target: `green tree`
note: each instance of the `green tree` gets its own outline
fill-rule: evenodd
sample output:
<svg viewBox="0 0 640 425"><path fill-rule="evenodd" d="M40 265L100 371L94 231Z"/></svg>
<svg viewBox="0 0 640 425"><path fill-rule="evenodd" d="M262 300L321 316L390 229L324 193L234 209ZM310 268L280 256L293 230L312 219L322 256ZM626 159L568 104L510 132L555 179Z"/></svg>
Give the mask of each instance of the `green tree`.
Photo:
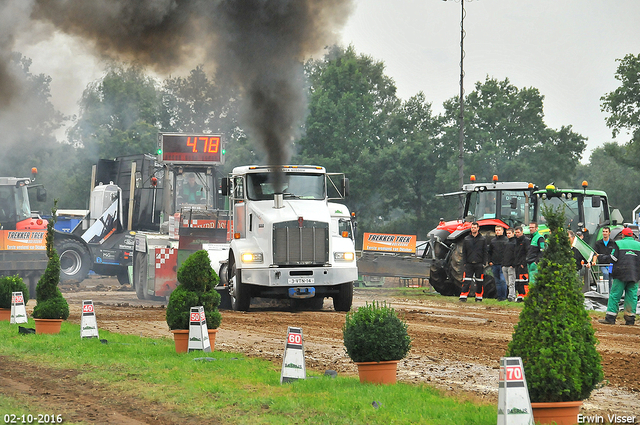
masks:
<svg viewBox="0 0 640 425"><path fill-rule="evenodd" d="M136 65L126 66L113 66L102 79L91 83L84 92L80 104L80 114L77 122L70 131L69 140L74 146L83 147L96 159L103 158L110 158L123 155L151 152L155 152L159 119L160 98L155 80L144 74L142 69Z"/></svg>
<svg viewBox="0 0 640 425"><path fill-rule="evenodd" d="M606 118L607 127L611 128L614 139L621 131L627 130L631 137L624 150L618 152L616 158L618 162L640 170L640 55L627 54L623 59L618 59L619 65L616 72L615 77L620 82L620 86L615 90L601 97L601 109L610 115ZM613 148L609 147L609 153Z"/></svg>
<svg viewBox="0 0 640 425"><path fill-rule="evenodd" d="M544 124L543 97L535 87L519 89L511 84L508 79L500 81L487 77L484 83L477 82L474 91L469 94L465 100L465 171L469 174L475 174L479 181L490 181L493 174L497 174L502 181L534 181L540 185L554 181L559 184L572 182L575 169L586 146L584 137L572 131L571 126L564 126L559 130L550 129ZM445 102L445 138L451 143L458 138L458 100L454 98Z"/></svg>
<svg viewBox="0 0 640 425"><path fill-rule="evenodd" d="M615 90L601 97L602 102L601 107L602 111L610 114L606 119L606 123L612 130L613 137L615 137L624 129L628 129L634 136L634 140L640 129L640 55L627 54L623 59L616 59L619 63L615 77L620 82L620 86Z"/></svg>
<svg viewBox="0 0 640 425"><path fill-rule="evenodd" d="M296 145L297 155L294 162L322 165L330 172L344 172L351 181L351 196L347 201L352 211L358 211L360 224L365 228L374 223L379 213L380 194L377 189L381 181L380 162L378 158L381 149L389 145L388 131L398 100L393 80L384 74L384 64L364 55L357 55L352 46L345 49L333 46L323 59L308 61L305 65L309 86L309 111L305 125L305 134Z"/></svg>
<svg viewBox="0 0 640 425"><path fill-rule="evenodd" d="M441 120L432 113L431 104L426 101L424 93L420 92L401 105L394 114L389 132L392 143L382 151L379 158L381 174L380 188L383 194L381 205L386 207L382 210L389 213L388 222L381 226L380 230L392 233L402 233L415 234L422 240L442 215L443 200L435 197L437 193L448 192L453 183L447 178L450 173L447 163L455 154L453 145L443 145L441 137Z"/></svg>
<svg viewBox="0 0 640 425"><path fill-rule="evenodd" d="M576 271L576 267L566 229L563 228L565 221L564 211L560 207L556 209L543 209L543 214L547 221L550 231L547 239L548 243L541 261L535 284L531 287L507 351L508 357L522 357L531 402L552 402L585 400L603 377L601 358L596 349L597 342L588 312L584 309L584 298Z"/></svg>
<svg viewBox="0 0 640 425"><path fill-rule="evenodd" d="M220 84L217 78L209 78L205 72L202 66L198 66L186 77L176 77L167 79L163 82L162 91L161 125L162 131L171 132L222 133L226 146L225 171L230 171L234 166L258 163L262 157L260 150L252 146L249 142L245 133L239 124L239 110L241 102L241 97L231 84Z"/></svg>
<svg viewBox="0 0 640 425"><path fill-rule="evenodd" d="M576 180L575 187L579 187L580 181L587 180L590 188L606 191L609 198L609 202L612 207L619 209L626 221L634 221L631 212L640 202L635 196L628 196L637 192L637 183L640 179L640 170L630 163L631 157L629 153L630 145L621 145L611 142L595 149L590 156L589 163L581 167L580 178Z"/></svg>

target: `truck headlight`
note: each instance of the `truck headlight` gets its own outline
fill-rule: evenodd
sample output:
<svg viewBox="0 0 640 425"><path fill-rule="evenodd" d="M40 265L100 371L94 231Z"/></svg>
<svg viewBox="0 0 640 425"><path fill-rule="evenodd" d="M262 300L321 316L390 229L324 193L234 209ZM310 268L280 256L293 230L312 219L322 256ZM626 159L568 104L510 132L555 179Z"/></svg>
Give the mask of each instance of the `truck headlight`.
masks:
<svg viewBox="0 0 640 425"><path fill-rule="evenodd" d="M353 261L356 255L352 252L335 252L334 255L334 259L337 261Z"/></svg>
<svg viewBox="0 0 640 425"><path fill-rule="evenodd" d="M263 261L263 254L261 253L243 253L241 257L243 263L262 263Z"/></svg>

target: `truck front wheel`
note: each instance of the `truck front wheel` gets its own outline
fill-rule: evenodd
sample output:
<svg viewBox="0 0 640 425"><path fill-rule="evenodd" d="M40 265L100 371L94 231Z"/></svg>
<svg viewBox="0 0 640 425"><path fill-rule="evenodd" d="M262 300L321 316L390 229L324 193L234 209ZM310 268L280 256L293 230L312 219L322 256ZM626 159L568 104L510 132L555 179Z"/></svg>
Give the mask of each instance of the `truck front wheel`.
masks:
<svg viewBox="0 0 640 425"><path fill-rule="evenodd" d="M251 300L250 287L247 285L242 283L241 278L241 271L237 270L235 262L233 260L230 270L229 275L231 306L234 311L248 311L250 306L250 298Z"/></svg>
<svg viewBox="0 0 640 425"><path fill-rule="evenodd" d="M92 264L90 258L90 254L87 248L81 243L72 239L65 239L56 247L59 257L61 270L60 277L61 283L80 283L86 278L90 270Z"/></svg>
<svg viewBox="0 0 640 425"><path fill-rule="evenodd" d="M335 311L342 311L347 312L351 309L353 297L353 282L350 282L339 285L339 290L338 294L333 297L333 303Z"/></svg>

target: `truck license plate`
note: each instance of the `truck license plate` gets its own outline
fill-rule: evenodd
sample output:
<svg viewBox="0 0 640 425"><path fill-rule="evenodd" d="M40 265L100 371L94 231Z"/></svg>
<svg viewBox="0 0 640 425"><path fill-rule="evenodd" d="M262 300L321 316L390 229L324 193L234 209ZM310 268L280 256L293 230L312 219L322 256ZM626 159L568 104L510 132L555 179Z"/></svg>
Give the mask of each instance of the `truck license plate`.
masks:
<svg viewBox="0 0 640 425"><path fill-rule="evenodd" d="M313 284L314 282L314 278L312 277L310 278L289 278L288 280L288 284Z"/></svg>

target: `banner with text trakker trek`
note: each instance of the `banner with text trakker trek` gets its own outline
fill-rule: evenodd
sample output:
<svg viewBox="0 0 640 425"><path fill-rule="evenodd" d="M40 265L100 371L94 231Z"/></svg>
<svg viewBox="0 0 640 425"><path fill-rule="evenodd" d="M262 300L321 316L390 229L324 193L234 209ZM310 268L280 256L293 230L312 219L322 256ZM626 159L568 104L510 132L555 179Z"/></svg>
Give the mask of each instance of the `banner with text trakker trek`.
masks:
<svg viewBox="0 0 640 425"><path fill-rule="evenodd" d="M45 250L46 248L45 242L46 230L0 230L0 250Z"/></svg>
<svg viewBox="0 0 640 425"><path fill-rule="evenodd" d="M390 252L399 253L415 253L416 249L416 235L380 234L382 233L364 233L363 242L363 250L366 251Z"/></svg>

